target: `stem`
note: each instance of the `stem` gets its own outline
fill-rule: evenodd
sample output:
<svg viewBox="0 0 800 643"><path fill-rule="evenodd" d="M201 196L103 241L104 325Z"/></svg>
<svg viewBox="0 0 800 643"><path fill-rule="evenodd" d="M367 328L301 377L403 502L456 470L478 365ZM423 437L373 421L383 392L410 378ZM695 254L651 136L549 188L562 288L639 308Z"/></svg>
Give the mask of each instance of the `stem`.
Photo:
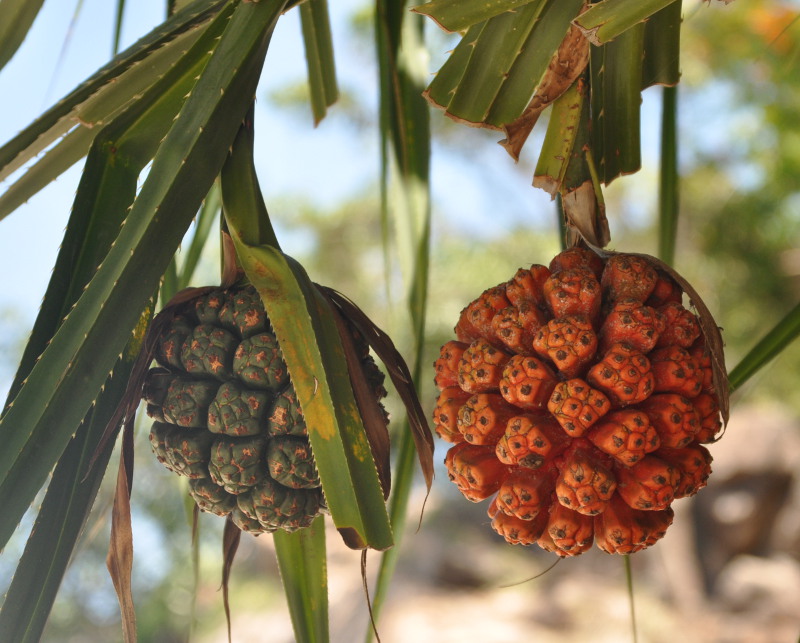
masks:
<svg viewBox="0 0 800 643"><path fill-rule="evenodd" d="M659 193L659 256L666 264L674 265L677 231L679 203L679 179L677 163L677 87L668 87L663 87L662 108L660 176Z"/></svg>
<svg viewBox="0 0 800 643"><path fill-rule="evenodd" d="M632 637L633 643L638 643L638 637L636 625L635 607L632 568L629 554L624 556L624 561L626 580L629 598L630 612L632 632Z"/></svg>

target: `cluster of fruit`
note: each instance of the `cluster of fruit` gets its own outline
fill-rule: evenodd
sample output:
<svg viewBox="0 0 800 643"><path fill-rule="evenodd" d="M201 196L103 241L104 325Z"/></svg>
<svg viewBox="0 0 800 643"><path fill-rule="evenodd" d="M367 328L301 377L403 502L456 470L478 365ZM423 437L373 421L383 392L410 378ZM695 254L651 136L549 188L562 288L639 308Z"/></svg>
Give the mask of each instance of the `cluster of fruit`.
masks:
<svg viewBox="0 0 800 643"><path fill-rule="evenodd" d="M455 329L457 339L446 343L435 363L435 383L440 391L433 417L436 433L452 445L444 459L450 478L471 502L491 498L488 511L494 529L512 544L536 544L561 556L578 555L595 544L608 553L631 553L650 546L664 535L673 518L672 500L691 495L706 484L712 458L703 444L713 441L721 428L719 402L713 385L711 360L697 316L683 306L683 291L673 279L640 255L615 254L606 259L578 246L558 254L550 264L521 269L508 281L485 291L462 311Z"/></svg>
<svg viewBox="0 0 800 643"><path fill-rule="evenodd" d="M143 390L148 413L154 420L149 437L154 453L167 468L189 478L189 489L199 509L228 517L243 531L262 533L281 529L292 531L307 526L326 506L309 441L306 424L276 338L258 293L252 286L230 289L212 289L180 305L157 338L156 361L160 364L149 371ZM381 375L361 337L355 338L362 351L362 366L374 384L377 398L385 395Z"/></svg>

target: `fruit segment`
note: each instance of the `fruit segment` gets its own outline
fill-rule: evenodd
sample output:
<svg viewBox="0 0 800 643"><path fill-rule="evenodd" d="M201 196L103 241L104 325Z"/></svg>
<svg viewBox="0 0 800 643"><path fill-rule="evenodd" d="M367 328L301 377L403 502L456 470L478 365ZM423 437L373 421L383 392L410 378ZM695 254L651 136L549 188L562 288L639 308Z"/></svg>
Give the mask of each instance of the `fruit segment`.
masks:
<svg viewBox="0 0 800 643"><path fill-rule="evenodd" d="M546 542L553 545L552 552L562 556L575 556L587 551L593 544L594 529L592 517L572 510L556 502L552 507L549 514L546 530L549 538Z"/></svg>
<svg viewBox="0 0 800 643"><path fill-rule="evenodd" d="M616 473L618 481L618 493L622 499L634 509L647 510L661 510L667 508L674 498L676 488L680 479L680 472L665 461L649 454L632 467L619 467Z"/></svg>
<svg viewBox="0 0 800 643"><path fill-rule="evenodd" d="M555 375L542 361L534 357L517 355L511 358L504 368L499 384L500 393L506 401L520 408L528 410L537 410L545 407L557 383Z"/></svg>
<svg viewBox="0 0 800 643"><path fill-rule="evenodd" d="M463 495L471 501L476 502L486 499L497 491L510 470L495 457L493 448L475 445L464 442L453 446L446 454L445 463L450 481L455 483Z"/></svg>
<svg viewBox="0 0 800 643"><path fill-rule="evenodd" d="M547 515L542 513L532 520L524 520L495 509L494 513L490 515L492 528L510 544L529 545L536 543L547 527Z"/></svg>
<svg viewBox="0 0 800 643"><path fill-rule="evenodd" d="M510 356L495 347L484 339L477 339L472 342L464 352L458 364L458 384L464 390L471 393L498 392L500 379L505 365L509 360Z"/></svg>
<svg viewBox="0 0 800 643"><path fill-rule="evenodd" d="M654 389L654 377L651 371L650 362L644 354L627 344L620 343L612 345L599 362L588 371L586 380L608 395L615 404L620 407L635 404L648 398Z"/></svg>
<svg viewBox="0 0 800 643"><path fill-rule="evenodd" d="M448 442L455 443L464 441L464 437L458 427L458 412L471 396L458 387L454 386L444 388L438 397L433 417L435 430L438 436Z"/></svg>
<svg viewBox="0 0 800 643"><path fill-rule="evenodd" d="M569 378L579 376L595 355L598 343L597 336L588 318L581 315L576 315L553 319L539 329L534 342L534 348L544 359L549 359L562 374Z"/></svg>
<svg viewBox="0 0 800 643"><path fill-rule="evenodd" d="M545 300L554 317L561 317L569 315L583 315L592 320L596 319L600 311L601 300L600 291L600 285L592 271L588 268L577 268L568 270L562 270L555 272L548 278L543 287Z"/></svg>
<svg viewBox="0 0 800 643"><path fill-rule="evenodd" d="M650 355L651 365L655 380L655 392L669 392L681 394L689 398L694 398L702 392L703 373L695 360L688 351L677 346L671 346L654 350Z"/></svg>
<svg viewBox="0 0 800 643"><path fill-rule="evenodd" d="M711 467L712 457L708 450L701 445L696 444L683 448L663 448L658 450L655 455L675 468L679 474L679 480L675 488L675 499L693 495L707 484L707 480L711 473Z"/></svg>
<svg viewBox="0 0 800 643"><path fill-rule="evenodd" d="M550 276L551 272L547 267L538 264L534 264L528 269L520 268L505 286L505 293L508 299L513 305L518 307L525 303L530 303L536 306L543 305L543 285Z"/></svg>
<svg viewBox="0 0 800 643"><path fill-rule="evenodd" d="M464 405L459 409L457 421L459 431L467 442L479 445L495 445L504 433L507 423L519 410L507 403L499 394L478 394L470 397Z"/></svg>
<svg viewBox="0 0 800 643"><path fill-rule="evenodd" d="M588 445L579 445L572 450L559 467L559 474L555 489L558 501L561 505L581 514L592 516L602 512L616 490L617 483L609 460Z"/></svg>
<svg viewBox="0 0 800 643"><path fill-rule="evenodd" d="M458 386L458 366L465 350L468 348L469 344L452 340L443 345L441 348L439 357L434 363L435 374L434 381L439 390L454 386Z"/></svg>
<svg viewBox="0 0 800 643"><path fill-rule="evenodd" d="M533 520L542 510L546 513L554 486L554 477L550 471L518 470L507 476L499 488L497 496L497 506L499 510L523 520Z"/></svg>
<svg viewBox="0 0 800 643"><path fill-rule="evenodd" d="M722 428L719 406L716 399L713 395L706 393L702 393L692 400L694 406L697 411L700 425L695 438L698 443L710 443L715 441Z"/></svg>
<svg viewBox="0 0 800 643"><path fill-rule="evenodd" d="M616 461L624 466L631 466L642 459L646 454L656 450L660 445L660 440L657 433L644 412L633 410L619 410L611 413L598 422L588 435L588 439L600 450L612 456Z"/></svg>
<svg viewBox="0 0 800 643"><path fill-rule="evenodd" d="M590 250L580 246L575 246L562 251L551 260L549 268L552 273L561 270L567 270L584 267L589 269L594 273L595 277L599 279L604 269L604 262L599 256Z"/></svg>
<svg viewBox="0 0 800 643"><path fill-rule="evenodd" d="M601 351L604 352L616 343L624 343L641 352L647 353L655 347L660 335L664 328L664 320L660 313L648 306L632 299L622 299L614 304L602 324L599 334Z"/></svg>
<svg viewBox="0 0 800 643"><path fill-rule="evenodd" d="M654 290L658 277L656 270L645 258L632 255L618 254L610 257L605 264L601 279L601 284L605 297L610 301L617 301L623 299L629 299L644 302Z"/></svg>
<svg viewBox="0 0 800 643"><path fill-rule="evenodd" d="M659 347L675 345L685 348L690 348L700 335L700 327L695 315L676 302L669 302L655 310L664 318L664 328L655 346Z"/></svg>
<svg viewBox="0 0 800 643"><path fill-rule="evenodd" d="M581 437L596 421L610 410L611 406L608 398L601 392L591 387L583 379L575 378L557 384L552 393L548 403L548 409L567 434L573 437Z"/></svg>
<svg viewBox="0 0 800 643"><path fill-rule="evenodd" d="M559 425L551 418L546 416L518 416L510 419L507 424L505 432L496 445L496 456L504 464L534 469L540 467L547 462L551 462L569 446L570 440L560 429Z"/></svg>
<svg viewBox="0 0 800 643"><path fill-rule="evenodd" d="M633 509L622 500L619 496L615 494L605 512L594 517L595 541L600 549L608 553L630 554L641 550L653 544L665 535L667 529L672 522L674 513L671 507L660 511L647 511Z"/></svg>
<svg viewBox="0 0 800 643"><path fill-rule="evenodd" d="M653 395L637 406L642 410L644 410L658 433L662 447L679 448L687 445L694 440L700 426L697 412L694 406L688 398L677 394L664 393Z"/></svg>
<svg viewBox="0 0 800 643"><path fill-rule="evenodd" d="M503 345L506 349L516 354L527 355L533 354L533 341L536 332L542 324L546 323L547 319L545 313L530 301L523 301L516 305L505 308L496 313L492 321L492 328L494 335Z"/></svg>
<svg viewBox="0 0 800 643"><path fill-rule="evenodd" d="M456 336L459 341L470 343L476 339L483 338L489 340L493 338L491 325L493 317L498 312L511 304L505 294L505 285L500 285L486 290L474 301L462 310L457 324L455 328Z"/></svg>

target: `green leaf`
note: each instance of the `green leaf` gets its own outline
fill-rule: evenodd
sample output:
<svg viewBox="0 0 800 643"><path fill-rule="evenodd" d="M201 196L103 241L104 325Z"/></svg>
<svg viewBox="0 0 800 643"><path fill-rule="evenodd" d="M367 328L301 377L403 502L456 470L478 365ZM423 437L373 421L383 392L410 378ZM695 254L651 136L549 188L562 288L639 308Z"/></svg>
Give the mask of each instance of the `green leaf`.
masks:
<svg viewBox="0 0 800 643"><path fill-rule="evenodd" d="M325 531L325 524L323 516L318 516L309 527L292 533L279 530L273 536L277 559L297 643L323 643L329 641L328 594Z"/></svg>
<svg viewBox="0 0 800 643"><path fill-rule="evenodd" d="M671 86L676 85L680 79L680 39L682 19L682 0L677 0L650 16L645 25L645 33L642 88L646 88L656 84Z"/></svg>
<svg viewBox="0 0 800 643"><path fill-rule="evenodd" d="M146 305L177 246L222 165L240 123L254 95L272 29L284 6L284 2L263 2L238 5L200 78L155 156L152 167L111 250L32 371L0 423L0 434L6 447L0 454L0 497L6 516L0 528L0 544L4 544L70 439L71 434L90 407Z"/></svg>
<svg viewBox="0 0 800 643"><path fill-rule="evenodd" d="M432 1L412 8L412 11L428 16L436 22L444 30L450 32L462 31L475 24L483 22L499 14L513 11L519 7L536 0L432 0Z"/></svg>
<svg viewBox="0 0 800 643"><path fill-rule="evenodd" d="M588 84L588 74L584 73L568 91L555 101L534 176L534 186L544 189L559 200L563 237L569 246L579 236L596 247L605 247L611 240L601 190L591 154Z"/></svg>
<svg viewBox="0 0 800 643"><path fill-rule="evenodd" d="M117 5L115 14L114 29L114 37L112 49L113 55L116 55L119 51L119 47L121 39L121 35L125 4L125 0L117 0Z"/></svg>
<svg viewBox="0 0 800 643"><path fill-rule="evenodd" d="M729 374L729 383L732 390L738 389L762 368L800 336L800 302L762 338L745 356Z"/></svg>
<svg viewBox="0 0 800 643"><path fill-rule="evenodd" d="M587 119L588 89L585 82L576 82L558 99L554 102L544 139L540 152L534 175L533 185L546 191L553 197L561 191L568 166L572 160L577 137L582 121ZM584 157L579 145L575 153L580 160Z"/></svg>
<svg viewBox="0 0 800 643"><path fill-rule="evenodd" d="M585 12L575 19L575 23L593 44L600 45L611 41L632 27L643 22L655 13L674 3L680 4L680 0L604 0L593 5Z"/></svg>
<svg viewBox="0 0 800 643"><path fill-rule="evenodd" d="M0 70L9 61L22 43L45 0L0 0Z"/></svg>
<svg viewBox="0 0 800 643"><path fill-rule="evenodd" d="M87 416L64 452L55 469L31 533L0 612L0 629L9 640L34 643L40 640L59 587L91 509L114 447L114 440L108 440L100 453L96 453L97 446L125 390L129 373L135 359L137 342L132 342L131 347L117 365L93 409Z"/></svg>
<svg viewBox="0 0 800 643"><path fill-rule="evenodd" d="M527 106L579 10L584 0L541 0L525 4L516 11L498 15L485 22L471 27L424 93L432 103L445 109L447 115L454 119L488 127L499 128L519 117Z"/></svg>
<svg viewBox="0 0 800 643"><path fill-rule="evenodd" d="M307 65L311 102L315 125L323 119L328 109L338 98L338 90L336 78L333 47L327 0L308 0L300 5L300 15Z"/></svg>
<svg viewBox="0 0 800 643"><path fill-rule="evenodd" d="M638 171L641 165L640 138L640 116L642 65L642 53L644 25L640 24L627 31L613 42L592 50L590 59L592 114L597 115L593 122L593 140L592 149L601 181L606 184L622 174L628 174Z"/></svg>
<svg viewBox="0 0 800 643"><path fill-rule="evenodd" d="M60 150L58 162L49 161L39 169L38 186L51 180L86 154L93 138L91 130L97 131L162 77L202 34L204 29L197 28L219 12L230 0L199 0L162 24L99 70L8 142L0 148L0 180L3 180L53 144L70 131L89 130L89 137L73 136L66 150ZM38 162L45 163L46 157ZM29 190L28 195L35 193Z"/></svg>
<svg viewBox="0 0 800 643"><path fill-rule="evenodd" d="M237 256L248 279L259 291L282 351L308 427L310 441L331 516L347 545L354 548L370 547L381 550L392 546L393 540L377 472L360 414L350 383L346 360L330 306L310 280L302 267L280 251L272 230L252 163L252 124L242 128L221 176L224 214L236 248Z"/></svg>

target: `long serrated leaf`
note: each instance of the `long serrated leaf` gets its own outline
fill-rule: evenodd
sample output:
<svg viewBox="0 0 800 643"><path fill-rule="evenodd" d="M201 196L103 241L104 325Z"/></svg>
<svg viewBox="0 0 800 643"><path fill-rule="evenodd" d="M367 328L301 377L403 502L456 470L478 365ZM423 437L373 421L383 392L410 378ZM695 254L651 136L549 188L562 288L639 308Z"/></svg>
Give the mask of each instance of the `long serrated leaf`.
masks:
<svg viewBox="0 0 800 643"><path fill-rule="evenodd" d="M451 56L431 83L425 95L436 105L445 108L447 115L454 119L485 127L500 128L515 120L522 114L545 75L552 60L569 30L571 22L584 4L583 0L542 0L526 4L515 11L498 15L485 22L471 27Z"/></svg>
<svg viewBox="0 0 800 643"><path fill-rule="evenodd" d="M224 27L224 17L206 31L191 51L121 117L97 134L80 182L68 224L45 297L8 397L8 403L14 399L23 381L97 268L114 240L134 198L138 174L152 157L208 58L209 52Z"/></svg>
<svg viewBox="0 0 800 643"><path fill-rule="evenodd" d="M11 640L27 643L35 643L40 639L62 579L93 504L114 446L112 439L99 455L95 453L96 446L126 387L127 376L134 359L138 343L134 341L114 370L114 374L106 384L94 407L74 436L58 463L0 611L0 630ZM94 465L88 466L94 455Z"/></svg>
<svg viewBox="0 0 800 643"><path fill-rule="evenodd" d="M432 1L412 8L413 11L427 16L434 20L443 30L450 32L457 32L462 31L475 24L483 22L499 14L515 10L521 6L537 0L432 0Z"/></svg>
<svg viewBox="0 0 800 643"><path fill-rule="evenodd" d="M45 0L0 0L0 70L9 61L22 43Z"/></svg>
<svg viewBox="0 0 800 643"><path fill-rule="evenodd" d="M590 60L593 125L593 141L592 148L601 181L607 184L620 175L639 171L641 164L640 135L640 116L642 65L642 53L644 25L639 24L626 31L614 41L598 48L592 48Z"/></svg>
<svg viewBox="0 0 800 643"><path fill-rule="evenodd" d="M652 15L669 5L680 0L604 0L592 5L588 10L575 20L575 24L584 31L587 38L594 44L598 46L611 41L635 25L640 24Z"/></svg>
<svg viewBox="0 0 800 643"><path fill-rule="evenodd" d="M447 113L471 123L483 123L488 116L492 107L521 52L542 11L544 3L531 3L524 6L517 12L501 14L486 22L477 39L472 43L466 44L473 49L468 65L447 105ZM533 90L526 96L517 116L522 111L529 100ZM548 61L555 48L548 54Z"/></svg>
<svg viewBox="0 0 800 643"><path fill-rule="evenodd" d="M29 168L0 195L0 219L4 218L23 204L86 155L97 132L85 127L76 127L61 139L55 146L48 150Z"/></svg>
<svg viewBox="0 0 800 643"><path fill-rule="evenodd" d="M280 530L274 533L273 537L277 559L297 643L326 643L329 639L328 595L325 529L324 517L318 516L309 527L290 533Z"/></svg>
<svg viewBox="0 0 800 643"><path fill-rule="evenodd" d="M536 89L547 80L554 58L559 64L559 50L565 39L568 47L575 46L579 51L577 60L568 62L570 54L562 51L563 62L567 77L575 77L585 65L583 61L585 45L579 42L577 35L571 35L572 28L570 21L584 6L586 0L561 0L548 4L528 37L523 49L520 53L503 84L502 90L494 102L486 122L492 126L501 127L519 117L530 101ZM567 83L556 91L557 82L551 89L557 94L572 83Z"/></svg>
<svg viewBox="0 0 800 643"><path fill-rule="evenodd" d="M190 222L221 166L239 125L253 97L273 26L284 7L284 2L265 2L239 5L195 87L154 158L152 168L110 252L35 366L0 424L0 433L6 446L0 454L0 493L6 517L0 528L0 544L5 543L91 403L125 343Z"/></svg>
<svg viewBox="0 0 800 643"><path fill-rule="evenodd" d="M521 150L542 112L568 90L583 72L589 61L589 43L573 25L549 62L547 70L536 88L533 98L520 116L503 127L507 138L499 142L517 162Z"/></svg>
<svg viewBox="0 0 800 643"><path fill-rule="evenodd" d="M585 82L578 81L572 86L554 103L534 174L533 185L546 191L554 198L561 189L568 166L573 156L573 152L582 117L588 116L588 110L583 109L588 100L588 88ZM583 154L579 148L577 153L581 158Z"/></svg>
<svg viewBox="0 0 800 643"><path fill-rule="evenodd" d="M744 356L734 369L729 373L729 379L731 390L738 389L765 365L778 355L800 336L800 303L793 308Z"/></svg>
<svg viewBox="0 0 800 643"><path fill-rule="evenodd" d="M381 550L392 546L393 540L376 468L350 383L347 365L330 305L313 284L301 266L280 251L259 188L252 157L252 122L242 128L221 175L223 209L239 261L247 277L259 292L279 343L309 430L309 437L322 484L333 521L348 546L355 548L370 547Z"/></svg>
<svg viewBox="0 0 800 643"><path fill-rule="evenodd" d="M599 247L604 247L611 240L598 179L592 169L590 142L590 118L588 88L588 73L584 73L578 81L554 103L547 130L535 171L533 185L543 189L559 200L561 217L559 221L565 242L570 245L580 237Z"/></svg>
<svg viewBox="0 0 800 643"><path fill-rule="evenodd" d="M328 109L338 98L338 90L336 78L332 38L327 0L308 0L300 5L301 24L307 64L311 104L315 125L323 119Z"/></svg>
<svg viewBox="0 0 800 643"><path fill-rule="evenodd" d="M238 256L249 279L260 293L280 345L308 427L310 441L333 521L348 547L360 549L367 547L383 551L393 545L393 538L374 461L350 384L345 357L339 344L339 336L329 308L300 265L272 247L243 245L233 233ZM227 219L232 232L236 229Z"/></svg>
<svg viewBox="0 0 800 643"><path fill-rule="evenodd" d="M676 0L651 16L647 21L645 27L645 34L642 85L643 89L656 84L671 86L676 85L680 79L680 38L682 19L682 0Z"/></svg>
<svg viewBox="0 0 800 643"><path fill-rule="evenodd" d="M109 122L110 117L126 106L161 77L201 34L199 27L219 12L231 0L197 0L188 7L160 25L95 73L0 148L0 180L3 180L79 124L83 123L94 126Z"/></svg>

